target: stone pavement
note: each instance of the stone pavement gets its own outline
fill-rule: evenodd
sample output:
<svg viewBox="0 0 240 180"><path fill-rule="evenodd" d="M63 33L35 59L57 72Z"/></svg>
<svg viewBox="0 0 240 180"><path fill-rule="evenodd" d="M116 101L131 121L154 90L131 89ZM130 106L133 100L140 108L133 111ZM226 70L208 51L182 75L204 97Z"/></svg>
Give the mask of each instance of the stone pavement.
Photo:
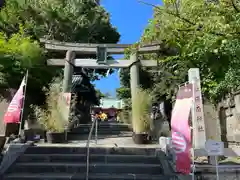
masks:
<svg viewBox="0 0 240 180"><path fill-rule="evenodd" d="M132 137L120 137L116 136L116 137L111 136L113 137L109 137L102 139L98 139L97 144L96 145L95 140L90 140L90 147L122 147L139 148L159 148L159 146L158 144L154 144L138 145L133 142ZM84 147L86 146L87 140L81 140L77 141L72 141L66 144L55 144L41 143L35 144L38 146L57 146L62 147L66 146L79 147Z"/></svg>

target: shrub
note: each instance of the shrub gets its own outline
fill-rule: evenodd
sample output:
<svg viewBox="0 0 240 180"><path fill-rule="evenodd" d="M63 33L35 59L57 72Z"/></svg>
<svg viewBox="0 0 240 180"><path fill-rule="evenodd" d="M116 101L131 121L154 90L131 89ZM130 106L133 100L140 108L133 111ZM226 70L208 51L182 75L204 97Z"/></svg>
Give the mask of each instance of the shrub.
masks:
<svg viewBox="0 0 240 180"><path fill-rule="evenodd" d="M62 80L59 78L55 78L50 84L48 89L46 90L45 88L46 98L46 107L44 108L38 106L34 106L34 112L37 119L37 122L41 125L44 130L51 132L64 132L64 129L68 126L69 120L69 112L70 111L66 112L67 105L62 93Z"/></svg>
<svg viewBox="0 0 240 180"><path fill-rule="evenodd" d="M148 90L144 90L140 88L138 88L136 93L137 93L136 97L137 98L133 99L133 110L136 112L131 112L135 114L135 118L133 119L132 120L133 131L136 133L148 132L150 129L150 123L151 119L150 116L151 112L151 108L152 98L149 91Z"/></svg>

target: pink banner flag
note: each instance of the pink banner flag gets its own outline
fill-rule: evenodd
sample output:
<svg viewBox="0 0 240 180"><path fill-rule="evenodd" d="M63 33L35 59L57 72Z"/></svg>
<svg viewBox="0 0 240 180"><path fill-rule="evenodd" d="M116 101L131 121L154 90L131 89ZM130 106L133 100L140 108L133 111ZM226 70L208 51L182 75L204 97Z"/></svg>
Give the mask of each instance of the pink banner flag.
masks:
<svg viewBox="0 0 240 180"><path fill-rule="evenodd" d="M189 174L191 171L191 153L190 151L192 147L191 144L191 132L189 124L189 117L191 109L192 103L192 84L188 84L185 86L180 87L178 92L177 95L176 101L172 112L171 124L172 132L172 146L175 152L176 156L176 171L185 174Z"/></svg>
<svg viewBox="0 0 240 180"><path fill-rule="evenodd" d="M25 77L22 81L20 86L18 90L14 96L8 107L8 108L4 116L4 122L5 124L10 123L20 123L21 119L21 114L23 103L24 94L23 89L25 85Z"/></svg>

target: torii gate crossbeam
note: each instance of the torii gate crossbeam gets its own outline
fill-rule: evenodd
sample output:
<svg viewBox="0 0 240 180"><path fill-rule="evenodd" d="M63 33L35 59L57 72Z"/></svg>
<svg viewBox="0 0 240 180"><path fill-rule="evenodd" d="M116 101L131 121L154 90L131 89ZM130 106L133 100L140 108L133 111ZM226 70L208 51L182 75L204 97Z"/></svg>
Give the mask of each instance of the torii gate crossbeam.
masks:
<svg viewBox="0 0 240 180"><path fill-rule="evenodd" d="M123 60L125 59L119 60L109 60L107 64L98 64L96 59L74 59L73 62L72 62L75 67L81 67L95 69L100 69L119 68L127 68L131 66L134 62L133 62L130 60ZM47 63L50 66L65 66L65 63L66 59L49 59ZM153 60L140 60L139 63L140 66L147 67L156 67L157 65L157 61Z"/></svg>

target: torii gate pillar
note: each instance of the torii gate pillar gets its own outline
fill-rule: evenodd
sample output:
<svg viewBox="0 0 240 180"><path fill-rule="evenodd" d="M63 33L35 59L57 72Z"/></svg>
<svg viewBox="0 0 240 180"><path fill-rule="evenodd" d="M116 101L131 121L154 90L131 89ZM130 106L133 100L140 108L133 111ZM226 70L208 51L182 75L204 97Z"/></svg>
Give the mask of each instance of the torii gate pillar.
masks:
<svg viewBox="0 0 240 180"><path fill-rule="evenodd" d="M132 104L132 120L133 122L136 117L136 112L135 107L139 105L134 103L136 103L135 99L138 97L136 97L137 95L137 90L139 86L140 82L139 81L139 65L137 61L138 61L138 55L136 51L135 53L130 56L130 59L133 64L131 65L130 70L130 86L131 90Z"/></svg>
<svg viewBox="0 0 240 180"><path fill-rule="evenodd" d="M72 82L72 77L74 69L73 65L74 63L75 56L75 52L73 51L67 51L65 60L64 73L63 88L63 92L71 92Z"/></svg>

